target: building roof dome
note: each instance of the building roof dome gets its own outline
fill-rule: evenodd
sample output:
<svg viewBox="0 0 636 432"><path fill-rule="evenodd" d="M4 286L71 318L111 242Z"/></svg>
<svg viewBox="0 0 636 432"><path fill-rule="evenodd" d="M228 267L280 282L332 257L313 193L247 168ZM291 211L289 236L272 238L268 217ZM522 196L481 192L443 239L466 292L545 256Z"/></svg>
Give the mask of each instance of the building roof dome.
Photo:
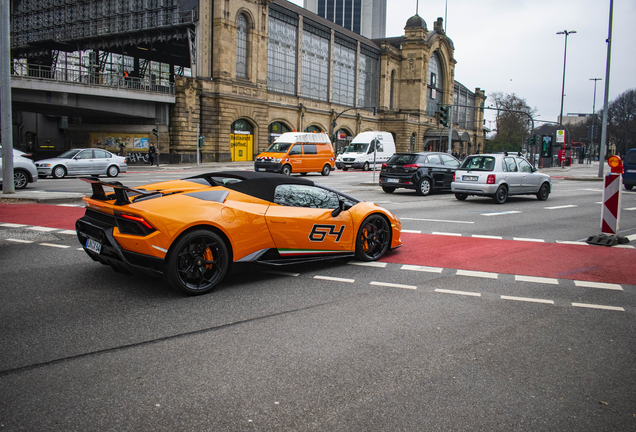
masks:
<svg viewBox="0 0 636 432"><path fill-rule="evenodd" d="M418 15L416 14L408 19L405 28L418 28L418 27L427 29L427 26L425 20Z"/></svg>

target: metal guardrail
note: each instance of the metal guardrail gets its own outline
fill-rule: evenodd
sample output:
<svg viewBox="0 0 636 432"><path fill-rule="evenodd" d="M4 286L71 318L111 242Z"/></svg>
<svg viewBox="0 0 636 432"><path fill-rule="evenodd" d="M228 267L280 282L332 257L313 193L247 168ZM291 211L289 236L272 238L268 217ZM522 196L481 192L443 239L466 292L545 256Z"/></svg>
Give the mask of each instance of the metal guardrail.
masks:
<svg viewBox="0 0 636 432"><path fill-rule="evenodd" d="M60 67L54 67L38 65L24 64L12 64L12 68L11 73L12 77L18 77L26 79L44 80L74 84L139 91L147 93L153 93L175 95L175 87L173 82L167 85L158 84L149 78L125 77L121 74L113 73L102 73L96 66L93 70L84 67L83 70Z"/></svg>

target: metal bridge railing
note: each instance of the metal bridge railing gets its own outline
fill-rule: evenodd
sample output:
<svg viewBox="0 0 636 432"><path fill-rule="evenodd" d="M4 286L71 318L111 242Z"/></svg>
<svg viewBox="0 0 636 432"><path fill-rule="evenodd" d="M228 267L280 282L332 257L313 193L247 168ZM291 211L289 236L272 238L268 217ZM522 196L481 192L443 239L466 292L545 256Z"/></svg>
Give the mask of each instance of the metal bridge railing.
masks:
<svg viewBox="0 0 636 432"><path fill-rule="evenodd" d="M90 67L82 70L62 67L54 67L39 65L13 63L11 73L13 77L20 77L25 79L44 80L73 84L121 89L139 91L147 93L155 93L173 95L175 94L175 88L174 83L161 84L150 78L125 77L121 74L115 73L106 73L102 72L96 67L92 71Z"/></svg>

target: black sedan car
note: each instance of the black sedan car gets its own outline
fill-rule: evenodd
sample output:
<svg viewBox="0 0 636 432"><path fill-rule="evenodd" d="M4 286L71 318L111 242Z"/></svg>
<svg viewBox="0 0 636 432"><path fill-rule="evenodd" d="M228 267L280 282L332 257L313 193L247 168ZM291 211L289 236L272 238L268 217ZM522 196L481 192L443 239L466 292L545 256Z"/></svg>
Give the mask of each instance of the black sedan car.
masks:
<svg viewBox="0 0 636 432"><path fill-rule="evenodd" d="M437 152L422 152L418 153L395 153L388 161L382 165L379 183L385 193L393 193L397 188L414 189L418 195L425 196L436 190L450 190L454 174L460 163L457 159L447 153Z"/></svg>

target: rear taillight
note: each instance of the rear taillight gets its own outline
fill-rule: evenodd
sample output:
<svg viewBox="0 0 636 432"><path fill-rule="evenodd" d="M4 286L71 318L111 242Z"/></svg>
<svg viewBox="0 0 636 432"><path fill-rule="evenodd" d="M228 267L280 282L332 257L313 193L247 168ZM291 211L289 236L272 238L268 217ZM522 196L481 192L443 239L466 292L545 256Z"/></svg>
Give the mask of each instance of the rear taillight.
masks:
<svg viewBox="0 0 636 432"><path fill-rule="evenodd" d="M385 163L384 162L381 166L382 169L387 168L388 168L388 165Z"/></svg>
<svg viewBox="0 0 636 432"><path fill-rule="evenodd" d="M420 167L420 165L418 164L407 164L403 166L403 168L408 169L416 169Z"/></svg>
<svg viewBox="0 0 636 432"><path fill-rule="evenodd" d="M452 180L454 183L455 179L455 173L453 173L453 177Z"/></svg>
<svg viewBox="0 0 636 432"><path fill-rule="evenodd" d="M143 217L127 214L115 210L115 216L120 233L124 234L146 236L156 231Z"/></svg>
<svg viewBox="0 0 636 432"><path fill-rule="evenodd" d="M489 174L487 178L487 184L495 184L495 177L497 177L493 174Z"/></svg>

